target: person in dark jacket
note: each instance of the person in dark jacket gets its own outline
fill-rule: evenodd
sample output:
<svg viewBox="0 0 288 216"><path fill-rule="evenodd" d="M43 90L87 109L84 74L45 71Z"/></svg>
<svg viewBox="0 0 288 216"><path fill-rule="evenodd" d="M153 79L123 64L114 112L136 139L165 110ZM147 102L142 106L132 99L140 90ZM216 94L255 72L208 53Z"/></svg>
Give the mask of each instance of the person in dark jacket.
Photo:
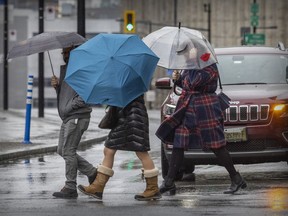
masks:
<svg viewBox="0 0 288 216"><path fill-rule="evenodd" d="M170 190L170 194L174 194L176 190L174 180L183 160L184 155L184 151L196 145L201 145L203 149L213 151L219 162L219 164L225 167L229 174L232 182L230 188L223 193L233 194L241 188L246 188L246 183L239 173L236 171L229 153L226 148L226 143L224 133L224 124L223 113L220 107L219 100L215 92L217 88L217 83L219 76L218 69L216 63L202 69L184 70L179 73L179 71L174 71L172 76L174 84L182 88L182 92L177 103L175 111L171 116L164 120L156 132L156 134L161 141L167 144L173 145L171 161L170 160L168 173L160 187L160 192L164 193Z"/></svg>
<svg viewBox="0 0 288 216"><path fill-rule="evenodd" d="M98 172L95 181L89 186L78 185L78 189L87 195L89 195L97 199L102 200L104 188L110 177L112 177L114 173L112 169L115 155L117 150L134 151L142 163L143 168L142 173L146 180L146 188L143 193L135 195L135 199L140 200L151 200L160 199L161 197L158 186L158 177L159 171L155 166L148 152L150 150L149 133L149 121L147 112L144 101L144 96L141 95L123 108L117 108L118 118L117 125L111 130L105 143L104 154L104 159L97 169Z"/></svg>
<svg viewBox="0 0 288 216"><path fill-rule="evenodd" d="M57 152L65 161L65 171L66 179L65 186L58 192L53 193L53 196L60 198L74 198L78 197L76 185L77 171L78 170L88 177L89 182L93 182L97 174L96 168L86 160L77 154L77 149L84 131L86 131L89 125L92 108L85 104L81 97L64 81L66 70L66 66L68 62L70 52L74 47L63 48L63 59L66 64L61 66L60 71L60 80L55 76L52 77L51 84L55 89L57 94L57 106L59 115L63 122L62 123L60 131Z"/></svg>

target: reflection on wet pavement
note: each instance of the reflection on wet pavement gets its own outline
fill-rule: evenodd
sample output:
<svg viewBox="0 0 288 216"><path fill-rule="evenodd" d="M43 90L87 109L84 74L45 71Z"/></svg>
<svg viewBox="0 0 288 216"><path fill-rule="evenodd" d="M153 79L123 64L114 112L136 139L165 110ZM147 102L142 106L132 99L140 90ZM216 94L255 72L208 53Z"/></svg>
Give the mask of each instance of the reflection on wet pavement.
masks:
<svg viewBox="0 0 288 216"><path fill-rule="evenodd" d="M286 187L280 188L281 187L277 188L272 188L267 190L266 194L268 202L269 209L270 208L274 210L287 210L288 208L288 188Z"/></svg>
<svg viewBox="0 0 288 216"><path fill-rule="evenodd" d="M227 195L222 193L230 184L229 176L223 167L215 166L196 166L195 172L191 174L185 174L182 181L176 181L177 188L176 195L171 197L169 194L164 194L161 200L153 202L139 202L134 200L134 194L141 192L145 189L146 183L141 178L141 163L134 152L117 152L114 167L115 174L107 184L103 198L103 202L98 202L94 199L86 196L80 193L77 200L61 200L52 198L52 193L61 189L64 183L64 161L58 154L49 154L36 156L20 160L9 161L4 164L0 165L1 176L0 199L0 208L15 208L15 202L22 202L17 208L32 208L45 202L45 206L53 208L60 205L65 208L82 207L90 208L119 207L132 207L136 206L169 208L174 207L194 211L191 215L204 213L207 215L231 215L226 212L237 212L242 215L242 209L247 216L249 212L261 210L269 215L285 215L288 211L288 171L287 163L274 163L255 165L237 165L237 170L240 170L248 184L248 188L240 191L233 195ZM79 154L84 157L94 165L98 164L102 161L103 145L98 145L91 147L86 147L85 150L80 150ZM78 179L78 184L82 184L87 185L87 177L79 172ZM156 162L156 166L160 167L160 160L153 155ZM158 180L161 185L162 178L160 173Z"/></svg>

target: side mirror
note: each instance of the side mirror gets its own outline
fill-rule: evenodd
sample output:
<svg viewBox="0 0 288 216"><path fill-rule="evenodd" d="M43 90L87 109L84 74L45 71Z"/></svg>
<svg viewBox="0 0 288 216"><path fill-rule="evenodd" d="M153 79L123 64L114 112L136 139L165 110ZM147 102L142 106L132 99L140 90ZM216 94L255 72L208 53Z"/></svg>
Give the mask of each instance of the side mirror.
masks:
<svg viewBox="0 0 288 216"><path fill-rule="evenodd" d="M155 84L156 88L159 89L171 89L172 87L172 82L170 78L168 77L165 77L157 79L157 80Z"/></svg>

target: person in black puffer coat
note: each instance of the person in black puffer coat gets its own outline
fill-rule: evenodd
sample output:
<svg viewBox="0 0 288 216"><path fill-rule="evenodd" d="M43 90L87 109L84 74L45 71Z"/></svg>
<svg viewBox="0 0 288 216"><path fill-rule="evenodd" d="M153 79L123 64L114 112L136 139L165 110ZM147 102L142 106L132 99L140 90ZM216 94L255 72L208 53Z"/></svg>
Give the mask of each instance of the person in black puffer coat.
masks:
<svg viewBox="0 0 288 216"><path fill-rule="evenodd" d="M144 102L143 96L137 98L128 105L124 109L118 108L118 122L116 127L111 130L105 143L105 147L117 150L121 150L141 152L150 151L149 134L149 123L147 111Z"/></svg>
<svg viewBox="0 0 288 216"><path fill-rule="evenodd" d="M117 125L111 130L105 143L104 154L104 158L102 162L98 167L97 172L98 170L97 176L93 183L88 186L79 185L78 188L80 191L97 199L102 200L104 188L110 177L112 177L114 173L112 169L115 155L117 150L134 151L139 159L140 159L143 167L142 173L146 180L146 188L143 193L135 195L135 199L140 200L155 200L161 198L158 185L158 177L159 171L155 166L148 152L150 151L149 132L149 122L148 115L144 100L144 95L141 95L128 104L125 108L117 108L118 120Z"/></svg>

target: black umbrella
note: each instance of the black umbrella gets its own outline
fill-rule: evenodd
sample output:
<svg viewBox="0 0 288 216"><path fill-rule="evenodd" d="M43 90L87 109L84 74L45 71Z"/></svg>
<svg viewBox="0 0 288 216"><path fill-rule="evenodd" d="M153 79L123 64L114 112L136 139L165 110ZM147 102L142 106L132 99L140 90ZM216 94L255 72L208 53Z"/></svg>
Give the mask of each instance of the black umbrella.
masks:
<svg viewBox="0 0 288 216"><path fill-rule="evenodd" d="M39 34L26 40L22 41L19 42L12 47L8 53L8 54L7 58L10 59L23 56L26 56L37 53L41 53L47 51L48 51L48 54L53 74L54 76L54 72L53 69L49 52L49 50L58 49L72 46L81 44L86 41L86 39L80 35L74 32L46 32Z"/></svg>

